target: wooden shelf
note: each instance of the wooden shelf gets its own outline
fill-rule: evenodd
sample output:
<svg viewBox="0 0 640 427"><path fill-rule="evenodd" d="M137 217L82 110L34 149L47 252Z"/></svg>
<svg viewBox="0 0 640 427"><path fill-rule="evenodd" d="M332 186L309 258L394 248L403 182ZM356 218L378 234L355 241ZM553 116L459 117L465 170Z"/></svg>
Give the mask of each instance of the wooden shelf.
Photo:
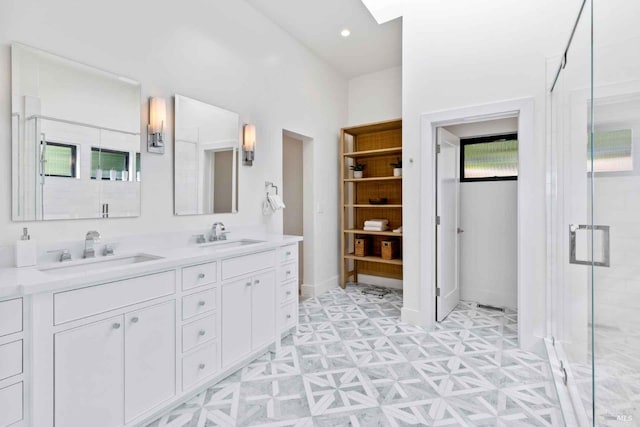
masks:
<svg viewBox="0 0 640 427"><path fill-rule="evenodd" d="M341 286L345 286L349 278L357 283L359 275L401 280L403 276L402 241L403 233L396 233L391 230L401 225L403 209L402 200L402 176L393 176L393 164L402 158L402 119L349 127L341 129L340 142L340 179L342 183L340 187L341 213ZM356 228L373 218L386 218L394 227L387 231L367 231ZM389 250L382 243L386 240L394 240L398 259L382 259L381 252ZM365 178L354 178L349 168L356 163L365 165ZM355 246L365 244L365 252L369 256L355 256ZM391 204L371 204L370 201L386 199ZM360 243L359 239L366 239Z"/></svg>
<svg viewBox="0 0 640 427"><path fill-rule="evenodd" d="M359 178L348 178L344 179L344 182L366 182L387 181L395 181L402 180L402 176L397 177L395 176L387 176L385 177L381 177Z"/></svg>
<svg viewBox="0 0 640 427"><path fill-rule="evenodd" d="M403 265L403 259L393 259L389 260L380 258L382 257L372 256L356 256L351 253L349 254L345 254L344 258L358 261L362 261L394 265Z"/></svg>
<svg viewBox="0 0 640 427"><path fill-rule="evenodd" d="M343 206L346 208L401 208L404 206L401 204L347 204Z"/></svg>
<svg viewBox="0 0 640 427"><path fill-rule="evenodd" d="M385 236L402 237L403 233L398 233L391 231L367 231L360 229L346 229L345 228L344 233L356 234L373 235Z"/></svg>
<svg viewBox="0 0 640 427"><path fill-rule="evenodd" d="M402 153L402 147L395 147L391 148L387 148L371 150L362 151L350 152L343 153L343 156L353 158L368 157L385 155L389 155L398 154Z"/></svg>

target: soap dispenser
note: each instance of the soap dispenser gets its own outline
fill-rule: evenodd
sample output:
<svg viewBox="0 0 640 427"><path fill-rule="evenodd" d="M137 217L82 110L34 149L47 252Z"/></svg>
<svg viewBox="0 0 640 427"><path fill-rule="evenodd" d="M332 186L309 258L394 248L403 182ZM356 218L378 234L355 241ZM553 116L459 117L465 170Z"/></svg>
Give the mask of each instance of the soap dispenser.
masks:
<svg viewBox="0 0 640 427"><path fill-rule="evenodd" d="M31 239L28 233L28 229L23 227L23 233L20 239L16 242L15 251L15 257L16 267L27 267L36 265L37 261L37 246L35 241Z"/></svg>

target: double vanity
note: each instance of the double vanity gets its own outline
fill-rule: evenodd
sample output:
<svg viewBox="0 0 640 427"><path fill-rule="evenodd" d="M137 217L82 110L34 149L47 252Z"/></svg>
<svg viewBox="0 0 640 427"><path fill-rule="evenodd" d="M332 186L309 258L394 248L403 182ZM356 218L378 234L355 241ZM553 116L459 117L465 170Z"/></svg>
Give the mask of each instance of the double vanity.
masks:
<svg viewBox="0 0 640 427"><path fill-rule="evenodd" d="M160 248L154 245L128 254L122 248L117 254L73 261L51 262L33 267L0 269L0 426L77 427L107 427L139 425L223 378L268 350L278 351L282 335L297 327L298 296L298 237L288 236L258 235L248 238L210 242L200 237L181 247Z"/></svg>

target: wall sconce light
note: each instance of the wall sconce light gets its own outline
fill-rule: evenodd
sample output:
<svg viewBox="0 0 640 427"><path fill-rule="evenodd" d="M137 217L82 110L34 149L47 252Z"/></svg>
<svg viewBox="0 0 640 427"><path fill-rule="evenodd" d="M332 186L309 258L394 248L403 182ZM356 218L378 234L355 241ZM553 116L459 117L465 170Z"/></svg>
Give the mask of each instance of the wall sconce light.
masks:
<svg viewBox="0 0 640 427"><path fill-rule="evenodd" d="M148 152L162 154L164 153L164 148L165 144L164 139L164 134L166 119L166 102L164 98L159 98L155 97L149 99L149 120L147 138L147 148Z"/></svg>
<svg viewBox="0 0 640 427"><path fill-rule="evenodd" d="M254 158L255 153L256 135L255 126L250 124L245 124L243 129L244 133L243 144L242 148L243 152L243 164L248 166L252 166Z"/></svg>

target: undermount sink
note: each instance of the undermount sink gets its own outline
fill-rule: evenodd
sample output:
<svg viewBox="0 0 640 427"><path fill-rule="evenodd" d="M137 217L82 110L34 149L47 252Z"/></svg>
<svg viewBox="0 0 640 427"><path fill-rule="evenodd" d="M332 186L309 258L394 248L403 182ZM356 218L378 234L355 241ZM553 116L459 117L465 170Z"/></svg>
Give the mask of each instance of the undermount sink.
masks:
<svg viewBox="0 0 640 427"><path fill-rule="evenodd" d="M245 239L238 240L228 240L230 241L223 240L199 245L199 247L208 249L213 250L225 250L252 245L263 243L266 242L261 240Z"/></svg>
<svg viewBox="0 0 640 427"><path fill-rule="evenodd" d="M162 257L146 254L134 254L136 255L117 257L109 257L86 260L81 260L73 262L39 268L37 269L43 273L52 274L70 274L83 271L92 272L107 270L114 267L124 266L162 259Z"/></svg>

